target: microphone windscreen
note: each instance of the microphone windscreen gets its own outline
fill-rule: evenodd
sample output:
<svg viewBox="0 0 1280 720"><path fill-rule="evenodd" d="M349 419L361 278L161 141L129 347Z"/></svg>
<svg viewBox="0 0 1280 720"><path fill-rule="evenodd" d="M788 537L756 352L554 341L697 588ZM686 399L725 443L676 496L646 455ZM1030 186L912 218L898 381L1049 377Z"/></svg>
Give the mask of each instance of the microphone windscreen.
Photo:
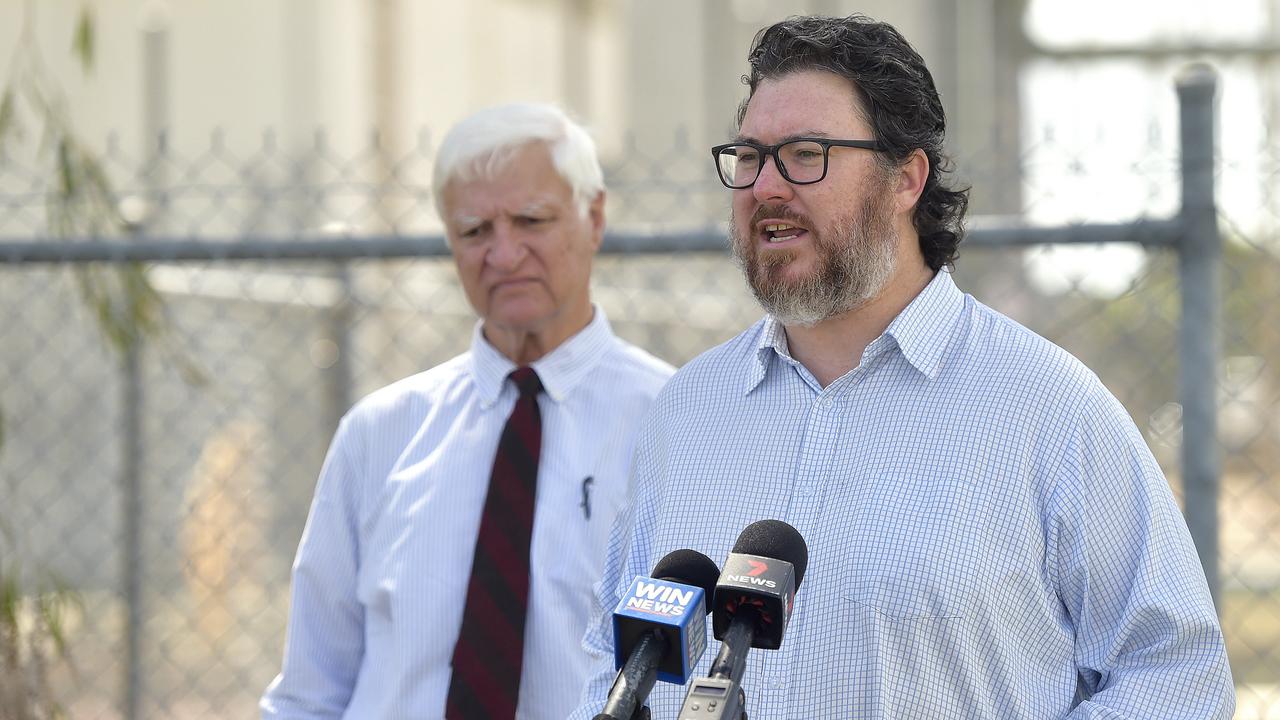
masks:
<svg viewBox="0 0 1280 720"><path fill-rule="evenodd" d="M746 527L738 538L731 552L781 560L791 564L794 568L795 584L796 590L800 586L807 564L808 554L807 545L798 531L786 522L772 519L767 519L754 522Z"/></svg>
<svg viewBox="0 0 1280 720"><path fill-rule="evenodd" d="M721 571L712 560L700 552L689 549L680 549L668 553L655 565L651 576L655 578L697 587L703 590L707 598L712 597ZM711 604L706 603L706 612L711 613Z"/></svg>

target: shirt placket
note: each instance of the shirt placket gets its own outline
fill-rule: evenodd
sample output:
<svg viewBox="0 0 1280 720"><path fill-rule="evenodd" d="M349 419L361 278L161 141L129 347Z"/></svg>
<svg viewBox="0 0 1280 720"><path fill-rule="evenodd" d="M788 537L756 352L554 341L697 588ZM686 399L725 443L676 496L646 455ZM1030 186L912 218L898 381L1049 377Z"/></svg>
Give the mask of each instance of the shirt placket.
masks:
<svg viewBox="0 0 1280 720"><path fill-rule="evenodd" d="M810 408L792 487L788 514L784 519L798 530L803 537L811 538L819 527L824 491L831 479L833 459L837 456L844 402L843 398L851 384L857 383L863 372L856 369L851 375L826 388L815 396ZM796 612L778 651L759 651L763 657L762 674L763 687L756 690L755 714L760 717L783 718L801 706L794 704L800 699L790 697L794 688L796 663L806 661L796 655L796 636L805 633L804 586L803 581L797 593ZM754 689L746 688L750 695Z"/></svg>

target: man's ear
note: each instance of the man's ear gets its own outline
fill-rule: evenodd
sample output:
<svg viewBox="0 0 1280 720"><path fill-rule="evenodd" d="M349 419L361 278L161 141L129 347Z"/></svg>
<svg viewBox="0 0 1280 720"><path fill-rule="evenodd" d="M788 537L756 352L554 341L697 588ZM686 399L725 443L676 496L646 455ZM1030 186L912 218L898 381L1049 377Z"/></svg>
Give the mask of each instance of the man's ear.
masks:
<svg viewBox="0 0 1280 720"><path fill-rule="evenodd" d="M595 198L590 201L587 214L592 230L592 239L594 247L597 249L601 246L606 223L605 213L606 193L603 189L598 192Z"/></svg>
<svg viewBox="0 0 1280 720"><path fill-rule="evenodd" d="M900 212L911 212L922 194L929 174L929 161L923 151L917 147L896 170L894 174L896 180L894 192L896 209Z"/></svg>

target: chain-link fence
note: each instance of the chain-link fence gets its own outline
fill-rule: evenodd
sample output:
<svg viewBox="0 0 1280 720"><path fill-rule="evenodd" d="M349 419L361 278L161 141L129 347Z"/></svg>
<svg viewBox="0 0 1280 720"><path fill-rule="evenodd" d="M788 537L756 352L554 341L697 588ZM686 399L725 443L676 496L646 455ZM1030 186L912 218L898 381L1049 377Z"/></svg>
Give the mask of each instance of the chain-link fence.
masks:
<svg viewBox="0 0 1280 720"><path fill-rule="evenodd" d="M135 158L110 144L99 160L113 187L107 207L125 229L114 233L76 219L94 215L92 196L65 192L58 175L8 156L0 160L0 333L0 571L31 588L56 577L80 600L63 619L69 661L50 664L50 684L71 717L247 717L279 665L287 613L289 569L327 443L339 417L360 395L464 351L474 322L435 228L427 182L432 153L429 140L389 162L378 147L354 156L337 155L322 141L291 151L272 141L239 153L214 139L206 153L185 158L160 146ZM1216 592L1240 697L1240 717L1280 717L1280 413L1280 317L1280 204L1263 205L1260 222L1218 213L1221 246L1203 193L1236 170L1234 157L1212 165L1213 129L1183 114L1183 128L1204 151L1196 158L1153 149L1125 182L1184 188L1181 215L1103 226L1078 210L1071 226L1027 229L976 219L955 273L961 287L1071 351L1096 371L1134 416L1184 505L1207 567L1220 579ZM594 275L594 295L621 336L678 365L750 324L760 313L723 250L722 216L728 203L700 150L674 145L669 153L629 153L609 161L611 233ZM1247 159L1263 184L1280 178L1280 151L1270 145ZM1044 171L1061 148L1048 143L1027 151L1023 168ZM1048 172L1104 184L1077 155ZM1046 197L1021 179L1027 210ZM1101 250L1044 244L1114 242ZM976 192L1000 180L969 174Z"/></svg>

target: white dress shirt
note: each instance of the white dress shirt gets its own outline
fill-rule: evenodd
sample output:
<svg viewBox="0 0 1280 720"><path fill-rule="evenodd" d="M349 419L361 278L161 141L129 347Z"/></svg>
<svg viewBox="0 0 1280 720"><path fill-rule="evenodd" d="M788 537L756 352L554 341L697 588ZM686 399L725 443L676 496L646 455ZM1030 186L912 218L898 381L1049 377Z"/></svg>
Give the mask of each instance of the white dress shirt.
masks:
<svg viewBox="0 0 1280 720"><path fill-rule="evenodd" d="M469 353L375 392L357 404L342 420L326 459L293 569L292 602L282 671L260 701L264 718L439 718L444 715L452 654L460 628L477 534L498 439L519 393L505 378L516 367L484 339L477 324ZM626 500L630 462L637 425L673 368L614 336L602 310L596 306L592 323L533 365L546 389L539 397L543 434L531 552L531 571L518 718L561 720L574 708L591 665L580 643L592 609L592 586L600 577L610 524Z"/></svg>
<svg viewBox="0 0 1280 720"><path fill-rule="evenodd" d="M856 368L824 388L790 353L783 328L768 318L677 372L655 402L637 442L633 501L618 521L601 586L600 616L585 640L600 662L574 720L587 720L599 711L612 677L610 611L635 575L644 575L667 551L688 546L722 563L743 527L762 518L777 518L793 524L808 542L809 562L780 649L751 651L743 680L750 718L1190 719L1230 718L1235 697L1223 639L1189 532L1160 470L1125 410L1090 371L1064 351L960 292L944 271L865 350ZM659 683L649 698L654 718L675 718L686 688ZM704 677L720 643L710 640L697 674Z"/></svg>

